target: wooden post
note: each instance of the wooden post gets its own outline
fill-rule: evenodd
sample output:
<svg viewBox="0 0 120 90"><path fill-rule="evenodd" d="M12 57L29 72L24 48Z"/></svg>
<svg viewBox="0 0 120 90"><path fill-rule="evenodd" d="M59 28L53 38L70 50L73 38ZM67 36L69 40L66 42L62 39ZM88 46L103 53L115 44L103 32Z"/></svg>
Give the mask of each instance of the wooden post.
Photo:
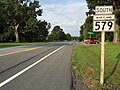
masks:
<svg viewBox="0 0 120 90"><path fill-rule="evenodd" d="M100 82L102 86L104 83L104 48L105 36L105 31L102 31L101 38L101 61L100 74Z"/></svg>
<svg viewBox="0 0 120 90"><path fill-rule="evenodd" d="M91 33L89 37L90 39L91 41L92 39L92 35Z"/></svg>

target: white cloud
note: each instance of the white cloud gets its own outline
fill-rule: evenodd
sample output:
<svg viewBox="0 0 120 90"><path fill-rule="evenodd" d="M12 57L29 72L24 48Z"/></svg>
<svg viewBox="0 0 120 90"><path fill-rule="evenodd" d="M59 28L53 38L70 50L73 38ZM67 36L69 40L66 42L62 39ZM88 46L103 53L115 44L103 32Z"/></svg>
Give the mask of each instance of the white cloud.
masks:
<svg viewBox="0 0 120 90"><path fill-rule="evenodd" d="M61 4L52 4L48 5L50 4L46 5L48 4L42 6L43 10L43 14L41 18L40 16L39 19L45 20L51 23L52 27L52 28L57 25L58 25L62 26L60 27L63 28L65 33L69 33L74 36L79 36L79 30L80 30L79 28L81 24L85 21L86 16L85 11L86 13L87 9L86 3L75 3L71 4L65 4L67 5L63 4L65 5Z"/></svg>

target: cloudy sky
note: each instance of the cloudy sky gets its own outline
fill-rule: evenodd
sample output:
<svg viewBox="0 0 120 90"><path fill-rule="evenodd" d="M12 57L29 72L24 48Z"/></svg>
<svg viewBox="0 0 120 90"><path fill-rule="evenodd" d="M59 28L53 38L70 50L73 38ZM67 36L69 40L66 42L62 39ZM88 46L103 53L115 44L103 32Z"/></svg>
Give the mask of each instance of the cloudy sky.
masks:
<svg viewBox="0 0 120 90"><path fill-rule="evenodd" d="M43 13L41 17L37 18L41 20L46 20L46 21L51 23L52 28L50 29L52 30L54 26L58 25L61 26L61 27L64 31L65 33L69 33L73 36L79 36L79 32L80 28L79 30L80 25L84 23L86 16L85 12L88 11L87 8L85 0L40 0L41 8L43 9Z"/></svg>

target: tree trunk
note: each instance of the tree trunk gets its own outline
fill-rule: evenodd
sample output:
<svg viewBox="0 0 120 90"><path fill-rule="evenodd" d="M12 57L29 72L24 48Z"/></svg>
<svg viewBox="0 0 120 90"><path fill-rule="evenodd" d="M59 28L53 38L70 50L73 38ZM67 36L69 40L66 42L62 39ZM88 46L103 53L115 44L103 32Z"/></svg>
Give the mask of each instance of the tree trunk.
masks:
<svg viewBox="0 0 120 90"><path fill-rule="evenodd" d="M83 30L84 40L86 39L86 34L87 34L86 30Z"/></svg>
<svg viewBox="0 0 120 90"><path fill-rule="evenodd" d="M13 28L15 28L15 33L16 41L14 42L19 43L19 37L18 28L19 24Z"/></svg>
<svg viewBox="0 0 120 90"><path fill-rule="evenodd" d="M119 36L118 38L119 34L119 22L118 18L115 18L115 29L114 33L113 42L114 44L118 44L119 40ZM117 10L116 4L115 0L113 0L113 5L115 9L114 11Z"/></svg>
<svg viewBox="0 0 120 90"><path fill-rule="evenodd" d="M119 21L117 17L115 20L115 29L114 33L113 42L114 44L118 44L119 42L119 24L118 26Z"/></svg>

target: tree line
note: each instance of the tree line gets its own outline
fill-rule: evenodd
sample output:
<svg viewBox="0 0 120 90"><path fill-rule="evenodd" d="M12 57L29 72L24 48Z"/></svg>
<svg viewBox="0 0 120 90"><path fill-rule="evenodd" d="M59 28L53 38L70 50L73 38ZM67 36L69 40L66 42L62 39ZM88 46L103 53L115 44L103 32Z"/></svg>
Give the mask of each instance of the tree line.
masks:
<svg viewBox="0 0 120 90"><path fill-rule="evenodd" d="M63 41L64 40L71 41L73 38L69 33L65 34L63 30L60 26L55 26L51 32L51 33L48 37L49 41Z"/></svg>
<svg viewBox="0 0 120 90"><path fill-rule="evenodd" d="M39 41L52 40L50 41L59 40L71 40L71 35L69 34L65 34L63 30L63 29L60 28L60 26L55 26L51 34L49 35L48 36L50 27L51 29L51 24L44 20L45 21L39 20L37 18L38 16L42 16L43 10L42 8L41 10L41 4L40 6L39 1L35 0L34 1L28 0L0 0L0 42L32 42ZM55 35L56 34L58 35Z"/></svg>
<svg viewBox="0 0 120 90"><path fill-rule="evenodd" d="M120 0L86 0L87 4L87 6L89 10L90 11L86 12L87 17L84 24L80 27L80 31L81 37L80 35L80 40L85 40L83 39L89 38L88 32L92 32L93 30L93 16L95 13L95 6L102 6L106 5L108 6L112 5L114 10L113 14L114 13L116 18L115 19L115 31L113 32L115 33L111 32L106 33L106 40L109 41L113 41L113 43L117 43L115 44L119 43L120 39L120 22L119 24L120 18ZM94 38L98 40L102 39L101 38L101 33L95 33L91 36Z"/></svg>

